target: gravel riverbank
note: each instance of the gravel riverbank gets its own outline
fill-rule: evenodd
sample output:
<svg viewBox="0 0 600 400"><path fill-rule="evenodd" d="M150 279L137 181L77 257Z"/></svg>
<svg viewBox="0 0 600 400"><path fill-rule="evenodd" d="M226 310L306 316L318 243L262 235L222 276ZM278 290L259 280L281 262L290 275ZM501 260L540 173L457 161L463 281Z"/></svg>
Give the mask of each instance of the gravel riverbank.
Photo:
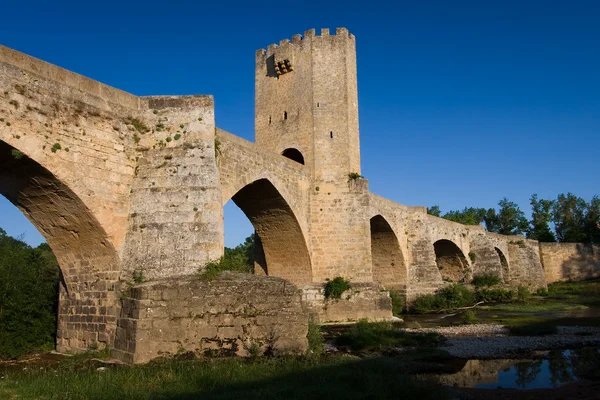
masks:
<svg viewBox="0 0 600 400"><path fill-rule="evenodd" d="M436 332L445 337L446 341L442 344L441 348L447 351L453 356L458 358L477 359L521 358L529 352L533 351L593 346L600 346L600 328L588 327L558 327L558 334L542 336L508 336L508 330L502 325L477 324L452 327L406 329L410 332Z"/></svg>

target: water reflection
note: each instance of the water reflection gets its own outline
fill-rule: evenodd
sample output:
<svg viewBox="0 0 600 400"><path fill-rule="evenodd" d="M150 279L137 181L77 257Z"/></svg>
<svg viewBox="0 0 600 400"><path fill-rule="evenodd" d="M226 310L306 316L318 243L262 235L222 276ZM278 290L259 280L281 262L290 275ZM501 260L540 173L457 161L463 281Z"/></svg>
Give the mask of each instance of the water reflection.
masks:
<svg viewBox="0 0 600 400"><path fill-rule="evenodd" d="M444 384L464 387L485 388L513 388L520 389L551 388L582 379L600 380L600 349L592 348L580 348L582 349L548 351L544 359L536 360L469 360L458 373L437 375L437 380Z"/></svg>

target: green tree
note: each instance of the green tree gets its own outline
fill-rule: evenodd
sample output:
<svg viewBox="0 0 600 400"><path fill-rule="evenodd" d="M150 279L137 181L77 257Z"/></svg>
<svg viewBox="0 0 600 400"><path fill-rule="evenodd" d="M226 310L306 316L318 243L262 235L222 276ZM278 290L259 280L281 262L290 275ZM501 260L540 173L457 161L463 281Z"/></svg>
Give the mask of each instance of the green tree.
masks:
<svg viewBox="0 0 600 400"><path fill-rule="evenodd" d="M527 237L530 239L537 240L541 242L557 242L554 234L550 228L549 224L552 219L552 209L554 202L551 200L538 199L537 194L533 194L530 199L530 203L532 208L532 218L530 222L530 227L527 233Z"/></svg>
<svg viewBox="0 0 600 400"><path fill-rule="evenodd" d="M500 223L499 216L494 208L489 208L485 213L483 220L485 224L487 231L492 232L499 233L501 229Z"/></svg>
<svg viewBox="0 0 600 400"><path fill-rule="evenodd" d="M587 241L596 244L600 244L600 199L596 194L590 202L587 207L584 226L584 230L586 237Z"/></svg>
<svg viewBox="0 0 600 400"><path fill-rule="evenodd" d="M0 229L0 358L15 358L37 350L51 349L55 343L56 318L58 299L59 271L58 264L48 245L43 244L36 248L32 248L22 241L8 236L4 230Z"/></svg>
<svg viewBox="0 0 600 400"><path fill-rule="evenodd" d="M467 225L478 225L483 221L486 214L486 209L482 208L465 207L461 212L460 210L450 211L442 216L444 218L456 222Z"/></svg>
<svg viewBox="0 0 600 400"><path fill-rule="evenodd" d="M429 207L427 209L427 213L434 216L439 217L441 216L441 211L439 206L437 205L433 205L435 206Z"/></svg>
<svg viewBox="0 0 600 400"><path fill-rule="evenodd" d="M553 205L552 212L552 216L558 241L563 242L573 242L578 243L589 242L585 231L586 219L586 214L587 204L584 199L576 196L571 193L567 193L567 195L563 194L559 195Z"/></svg>
<svg viewBox="0 0 600 400"><path fill-rule="evenodd" d="M510 201L506 198L503 198L499 203L500 209L497 216L497 230L493 230L491 231L505 235L518 235L527 231L529 226L527 219L516 203Z"/></svg>
<svg viewBox="0 0 600 400"><path fill-rule="evenodd" d="M233 248L225 248L223 259L221 261L223 269L227 270L243 272L253 272L254 268L255 252L255 235L254 233L245 239L245 241L239 245Z"/></svg>

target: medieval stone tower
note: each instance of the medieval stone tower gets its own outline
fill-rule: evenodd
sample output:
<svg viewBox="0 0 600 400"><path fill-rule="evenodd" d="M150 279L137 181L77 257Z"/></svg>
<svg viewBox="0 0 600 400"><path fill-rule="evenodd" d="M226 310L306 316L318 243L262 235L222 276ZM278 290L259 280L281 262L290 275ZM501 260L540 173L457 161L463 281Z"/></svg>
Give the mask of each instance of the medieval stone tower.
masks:
<svg viewBox="0 0 600 400"><path fill-rule="evenodd" d="M356 53L355 37L344 28L337 28L334 36L327 28L317 36L314 28L292 38L257 51L255 75L255 128L256 142L259 147L288 157L304 165L312 183L309 193L310 211L309 231L313 282L340 275L360 281L372 281L369 241L369 220L363 215L368 199L367 181L349 179L350 174L361 174L360 163ZM340 247L333 243L346 243Z"/></svg>
<svg viewBox="0 0 600 400"><path fill-rule="evenodd" d="M289 157L306 165L311 169L313 178L318 184L344 182L350 172L360 173L360 164L355 37L344 28L338 28L335 35L330 35L329 29L322 29L320 36L315 35L315 29L305 32L305 36L295 35L291 40L282 40L279 45L269 45L268 50L260 49L256 55L255 85L256 89L256 111L255 120L256 142L259 146Z"/></svg>

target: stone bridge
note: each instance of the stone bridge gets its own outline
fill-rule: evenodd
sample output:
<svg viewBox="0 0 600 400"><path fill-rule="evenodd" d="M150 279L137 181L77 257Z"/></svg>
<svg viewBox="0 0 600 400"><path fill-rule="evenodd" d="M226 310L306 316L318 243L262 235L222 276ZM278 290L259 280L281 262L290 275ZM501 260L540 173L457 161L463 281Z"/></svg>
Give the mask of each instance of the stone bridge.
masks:
<svg viewBox="0 0 600 400"><path fill-rule="evenodd" d="M333 34L311 30L256 53L256 144L215 127L213 98L209 96L137 97L0 45L0 193L18 207L45 237L59 260L62 276L57 343L58 350L83 350L95 344L114 346L116 355L128 361L142 362L164 352L217 348L242 353L247 340L258 340L266 347L267 337L278 331L277 347L301 349L306 346L304 303L323 321L392 317L388 290L398 290L410 300L420 293L430 293L449 282L468 281L483 270L497 273L507 285L546 286L537 241L491 234L479 226L466 226L428 215L425 207L407 207L370 193L367 180L360 177L360 162L354 36L340 28ZM258 276L240 283L239 278L200 284L194 276L208 263L223 255L223 205L232 198L252 222L259 239L255 269ZM323 281L340 275L351 281L354 289L346 299L327 305L322 292ZM228 296L231 289L247 296Z"/></svg>

